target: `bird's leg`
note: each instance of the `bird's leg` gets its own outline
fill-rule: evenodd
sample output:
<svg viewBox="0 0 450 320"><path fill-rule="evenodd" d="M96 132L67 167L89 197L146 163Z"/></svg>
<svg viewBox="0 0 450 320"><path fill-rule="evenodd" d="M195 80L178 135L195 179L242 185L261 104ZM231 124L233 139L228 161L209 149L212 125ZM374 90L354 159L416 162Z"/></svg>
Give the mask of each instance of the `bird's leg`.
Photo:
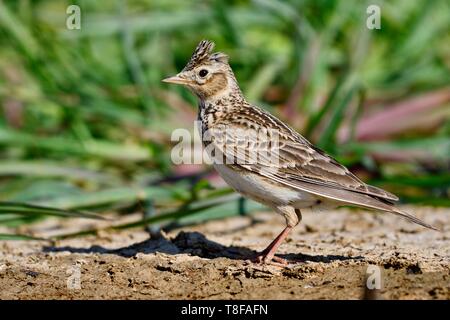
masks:
<svg viewBox="0 0 450 320"><path fill-rule="evenodd" d="M287 264L286 260L275 256L275 253L280 245L284 240L292 229L294 227L287 226L286 227L269 245L266 249L265 249L253 259L255 262L269 264L274 262L280 264L285 265Z"/></svg>
<svg viewBox="0 0 450 320"><path fill-rule="evenodd" d="M275 252L287 236L292 229L301 221L302 217L300 210L296 208L289 206L276 207L277 212L281 214L285 217L287 226L285 228L269 245L266 249L265 249L253 259L253 262L279 265L283 266L287 265L287 260L275 256Z"/></svg>

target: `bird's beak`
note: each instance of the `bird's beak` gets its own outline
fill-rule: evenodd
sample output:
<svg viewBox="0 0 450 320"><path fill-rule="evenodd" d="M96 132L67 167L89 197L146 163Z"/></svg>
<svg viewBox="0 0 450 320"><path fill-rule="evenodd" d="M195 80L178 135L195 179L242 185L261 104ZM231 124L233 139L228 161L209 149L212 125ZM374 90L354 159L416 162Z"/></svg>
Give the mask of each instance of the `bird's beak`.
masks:
<svg viewBox="0 0 450 320"><path fill-rule="evenodd" d="M162 80L162 82L176 84L188 84L189 82L188 80L180 76L180 74L177 74L177 75L170 77L167 78Z"/></svg>

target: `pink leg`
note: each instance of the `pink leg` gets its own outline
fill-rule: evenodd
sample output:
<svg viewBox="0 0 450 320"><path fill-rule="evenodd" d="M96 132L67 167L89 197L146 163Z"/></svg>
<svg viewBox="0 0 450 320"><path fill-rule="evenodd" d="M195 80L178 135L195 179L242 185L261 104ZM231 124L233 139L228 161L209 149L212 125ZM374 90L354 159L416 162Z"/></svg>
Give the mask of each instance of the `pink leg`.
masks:
<svg viewBox="0 0 450 320"><path fill-rule="evenodd" d="M260 253L254 260L255 262L264 263L273 263L274 261L284 265L288 263L283 259L275 256L275 253L280 245L284 240L292 229L292 227L287 226L269 245L269 246Z"/></svg>

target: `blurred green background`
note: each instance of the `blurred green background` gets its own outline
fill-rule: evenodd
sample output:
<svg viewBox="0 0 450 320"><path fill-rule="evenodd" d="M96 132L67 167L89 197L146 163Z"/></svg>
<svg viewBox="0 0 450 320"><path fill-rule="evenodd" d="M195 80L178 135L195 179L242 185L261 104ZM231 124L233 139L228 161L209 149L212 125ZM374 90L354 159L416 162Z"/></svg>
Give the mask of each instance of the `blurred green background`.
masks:
<svg viewBox="0 0 450 320"><path fill-rule="evenodd" d="M197 107L195 98L184 88L163 84L160 80L181 70L199 41L205 38L216 42L216 50L228 53L238 80L248 100L265 108L290 124L309 139L334 156L366 181L398 194L404 202L432 205L449 206L450 102L450 2L445 0L347 1L308 0L298 1L204 1L162 0L108 1L0 0L0 182L0 226L18 227L42 219L47 215L84 215L76 210L123 214L140 211L143 217L135 222L116 226L122 228L160 222L181 225L253 211L261 207L251 202L244 203L225 186L221 187L215 174L206 166L174 166L170 160L170 134L174 128L192 129ZM372 3L381 7L381 30L369 30L366 26L367 8ZM81 7L81 30L68 30L66 9L71 3ZM32 206L33 205L72 210L67 212ZM2 234L2 238L21 238Z"/></svg>

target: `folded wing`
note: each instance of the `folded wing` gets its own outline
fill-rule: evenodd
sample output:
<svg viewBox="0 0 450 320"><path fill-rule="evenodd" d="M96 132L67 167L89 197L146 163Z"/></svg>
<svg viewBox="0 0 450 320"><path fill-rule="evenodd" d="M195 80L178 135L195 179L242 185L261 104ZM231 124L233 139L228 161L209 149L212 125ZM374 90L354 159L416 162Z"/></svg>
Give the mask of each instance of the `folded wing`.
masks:
<svg viewBox="0 0 450 320"><path fill-rule="evenodd" d="M299 134L268 113L261 110L258 114L250 115L244 112L236 113L218 123L209 134L213 136L213 144L215 148L217 157L221 157L233 165L268 178L295 189L299 189L336 202L389 212L402 216L411 221L432 229L436 229L410 214L402 211L392 204L399 199L395 195L376 187L367 185L334 159L321 150L315 147Z"/></svg>

